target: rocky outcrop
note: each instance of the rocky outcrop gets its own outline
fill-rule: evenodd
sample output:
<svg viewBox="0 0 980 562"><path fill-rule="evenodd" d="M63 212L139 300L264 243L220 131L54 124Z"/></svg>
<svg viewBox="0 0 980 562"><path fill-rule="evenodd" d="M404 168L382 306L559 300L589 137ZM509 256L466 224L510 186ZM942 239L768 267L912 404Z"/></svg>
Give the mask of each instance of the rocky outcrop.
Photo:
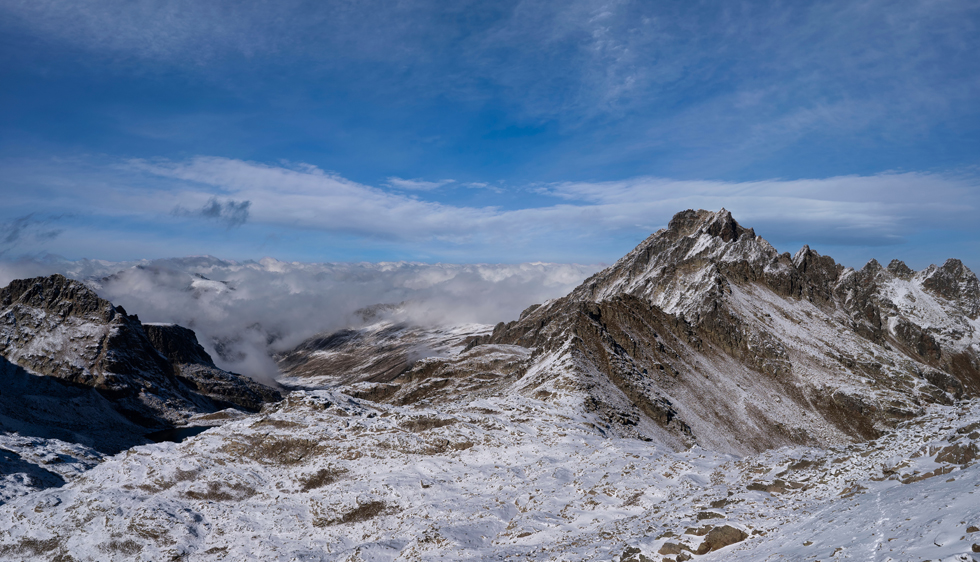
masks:
<svg viewBox="0 0 980 562"><path fill-rule="evenodd" d="M68 383L93 387L108 397L127 398L139 394L142 389L127 374L140 373L141 379L152 385L167 387L169 382L166 375L170 365L154 349L146 337L138 318L126 314L125 310L99 297L82 283L57 275L45 278L16 280L0 291L0 354L33 373L56 377Z"/></svg>
<svg viewBox="0 0 980 562"><path fill-rule="evenodd" d="M941 267L931 266L923 272L923 288L936 295L951 301L966 304L967 308L966 312L971 319L976 319L980 311L980 284L976 275L971 271L958 259L949 259Z"/></svg>
<svg viewBox="0 0 980 562"><path fill-rule="evenodd" d="M114 402L90 387L67 384L54 377L32 374L0 356L0 433L13 434L80 444L108 454L114 454L131 446L147 442L144 436L148 429L124 416Z"/></svg>
<svg viewBox="0 0 980 562"><path fill-rule="evenodd" d="M50 377L69 387L93 389L129 421L147 429L171 426L196 413L212 412L230 405L255 411L263 402L278 399L278 393L241 376L218 369L198 343L192 331L175 326L143 326L137 317L101 298L83 283L57 275L14 281L0 291L0 355L29 374Z"/></svg>
<svg viewBox="0 0 980 562"><path fill-rule="evenodd" d="M199 364L205 366L215 367L212 358L200 344L197 339L196 334L191 330L175 324L142 324L143 329L155 349L173 365L188 364Z"/></svg>
<svg viewBox="0 0 980 562"><path fill-rule="evenodd" d="M211 357L199 343L195 334L192 330L173 324L144 324L143 328L154 348L168 360L176 378L194 391L208 397L218 405L234 407L251 411L258 411L264 403L277 401L282 398L278 391L247 378L218 368L214 363Z"/></svg>

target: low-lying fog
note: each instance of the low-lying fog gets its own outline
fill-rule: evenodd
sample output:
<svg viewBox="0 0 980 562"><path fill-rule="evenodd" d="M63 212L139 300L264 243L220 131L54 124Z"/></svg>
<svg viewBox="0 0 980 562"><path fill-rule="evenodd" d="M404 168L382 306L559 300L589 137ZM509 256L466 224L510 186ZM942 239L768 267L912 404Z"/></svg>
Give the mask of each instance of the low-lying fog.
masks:
<svg viewBox="0 0 980 562"><path fill-rule="evenodd" d="M143 322L171 322L191 327L219 366L269 383L278 372L270 354L291 348L312 335L365 323L358 311L375 304L402 305L386 313L398 320L421 325L472 323L490 324L515 319L526 306L564 295L601 266L539 263L509 264L429 264L398 262L368 263L297 263L265 258L257 262L232 262L206 256L133 262L38 260L0 263L0 283L4 286L14 279L59 273L89 283L101 296L139 316Z"/></svg>

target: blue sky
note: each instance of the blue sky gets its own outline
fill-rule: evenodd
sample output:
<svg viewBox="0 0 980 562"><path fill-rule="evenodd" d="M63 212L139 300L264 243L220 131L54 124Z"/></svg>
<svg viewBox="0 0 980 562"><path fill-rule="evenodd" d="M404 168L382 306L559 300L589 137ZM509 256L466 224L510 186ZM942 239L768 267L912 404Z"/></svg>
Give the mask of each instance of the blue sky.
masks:
<svg viewBox="0 0 980 562"><path fill-rule="evenodd" d="M683 2L264 2L5 0L0 9L0 257L132 259L208 254L234 259L275 258L302 261L612 262L685 207L726 208L781 249L792 252L805 242L849 265L898 257L917 268L955 256L980 269L980 5L973 1Z"/></svg>

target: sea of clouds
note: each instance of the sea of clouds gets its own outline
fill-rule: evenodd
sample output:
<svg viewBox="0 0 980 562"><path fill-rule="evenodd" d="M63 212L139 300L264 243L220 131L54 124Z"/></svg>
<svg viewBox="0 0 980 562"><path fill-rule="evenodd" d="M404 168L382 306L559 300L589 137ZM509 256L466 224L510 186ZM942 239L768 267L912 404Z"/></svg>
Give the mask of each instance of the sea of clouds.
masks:
<svg viewBox="0 0 980 562"><path fill-rule="evenodd" d="M258 261L235 262L209 257L191 257L130 262L45 260L0 261L0 283L4 286L12 280L59 273L86 282L105 298L146 322L176 323L194 329L200 341L219 366L270 383L278 373L272 354L290 349L312 335L360 325L366 321L358 311L376 304L401 305L388 312L394 320L420 325L476 323L488 324L515 319L526 306L564 295L597 270L600 266L544 263L500 264L431 264L404 262L360 263L313 263L283 262L268 257Z"/></svg>

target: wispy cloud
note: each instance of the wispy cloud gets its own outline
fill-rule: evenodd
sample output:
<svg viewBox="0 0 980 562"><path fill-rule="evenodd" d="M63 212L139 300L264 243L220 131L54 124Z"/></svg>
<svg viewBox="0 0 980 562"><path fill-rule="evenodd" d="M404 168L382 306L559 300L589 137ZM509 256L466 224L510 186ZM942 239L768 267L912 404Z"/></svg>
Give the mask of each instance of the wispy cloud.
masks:
<svg viewBox="0 0 980 562"><path fill-rule="evenodd" d="M224 158L200 157L185 161L133 161L103 169L103 174L81 182L84 175L68 167L55 174L51 165L31 176L49 178L35 199L22 195L18 206L26 209L53 202L91 217L87 228L139 219L142 225L174 221L172 211L177 204L194 216L237 228L236 241L252 239L257 252L270 233L300 246L305 232L335 236L361 248L385 247L390 257L400 248L439 259L493 260L610 261L651 232L665 225L673 214L685 208L730 209L738 219L772 241L808 242L812 245L875 246L900 244L922 233L943 231L966 240L980 238L980 181L974 176L920 173L895 173L815 179L730 182L639 177L616 181L537 184L535 205L479 206L436 201L432 191L406 193L358 183L307 165L284 167ZM197 252L219 254L224 240L215 240ZM16 236L19 223L12 220L8 236ZM99 256L98 244L81 255ZM16 172L4 174L16 180Z"/></svg>
<svg viewBox="0 0 980 562"><path fill-rule="evenodd" d="M445 179L437 181L427 181L420 179L404 179L396 177L388 177L386 181L389 186L404 190L429 191L454 183L456 180L449 179Z"/></svg>
<svg viewBox="0 0 980 562"><path fill-rule="evenodd" d="M214 2L135 0L12 0L0 6L11 25L97 53L204 69L207 61L233 54L257 64L281 59L317 62L304 68L335 69L338 64L380 63L412 72L397 72L401 91L421 90L454 97L485 98L489 86L534 119L544 117L573 122L645 108L639 117L658 119L660 103L729 110L755 95L752 111L757 120L768 115L775 120L810 109L811 127L833 127L836 122L821 119L819 107L875 101L883 110L876 122L899 117L910 104L922 111L939 112L974 99L978 85L967 69L977 70L975 25L980 9L970 0L879 0L781 4L750 2L714 7L693 3L646 3L600 0L576 0L558 4L541 0L501 4L419 2L394 4L374 1L312 4L296 0L277 2ZM705 124L725 114L704 115ZM362 73L365 79L378 80L374 73Z"/></svg>
<svg viewBox="0 0 980 562"><path fill-rule="evenodd" d="M30 213L14 218L6 222L0 223L0 257L14 249L25 239L42 243L53 240L64 232L63 228L53 228L48 225L59 217L40 217L35 213Z"/></svg>
<svg viewBox="0 0 980 562"><path fill-rule="evenodd" d="M180 180L181 197L189 199L206 199L205 206L209 205L215 189L238 199L251 202L251 215L255 221L278 225L343 232L372 237L423 239L435 236L448 237L462 237L475 233L470 225L486 222L496 214L491 210L448 206L415 198L354 182L311 166L286 168L223 158L201 157L185 162L158 162L132 161L132 167L152 175Z"/></svg>
<svg viewBox="0 0 980 562"><path fill-rule="evenodd" d="M219 158L199 158L186 163L138 164L151 173L201 183L248 200L261 202L255 213L256 220L282 224L299 224L311 228L415 240L450 237L461 243L490 240L544 230L554 234L572 232L595 234L611 230L654 228L665 223L675 211L685 208L730 208L746 221L782 224L781 230L791 223L816 235L861 244L895 242L909 229L955 224L967 227L980 204L975 181L922 173L889 173L872 176L848 176L811 180L774 180L751 182L683 181L645 177L613 182L547 184L539 191L566 203L518 209L482 208L445 205L372 188L311 168L295 170Z"/></svg>

